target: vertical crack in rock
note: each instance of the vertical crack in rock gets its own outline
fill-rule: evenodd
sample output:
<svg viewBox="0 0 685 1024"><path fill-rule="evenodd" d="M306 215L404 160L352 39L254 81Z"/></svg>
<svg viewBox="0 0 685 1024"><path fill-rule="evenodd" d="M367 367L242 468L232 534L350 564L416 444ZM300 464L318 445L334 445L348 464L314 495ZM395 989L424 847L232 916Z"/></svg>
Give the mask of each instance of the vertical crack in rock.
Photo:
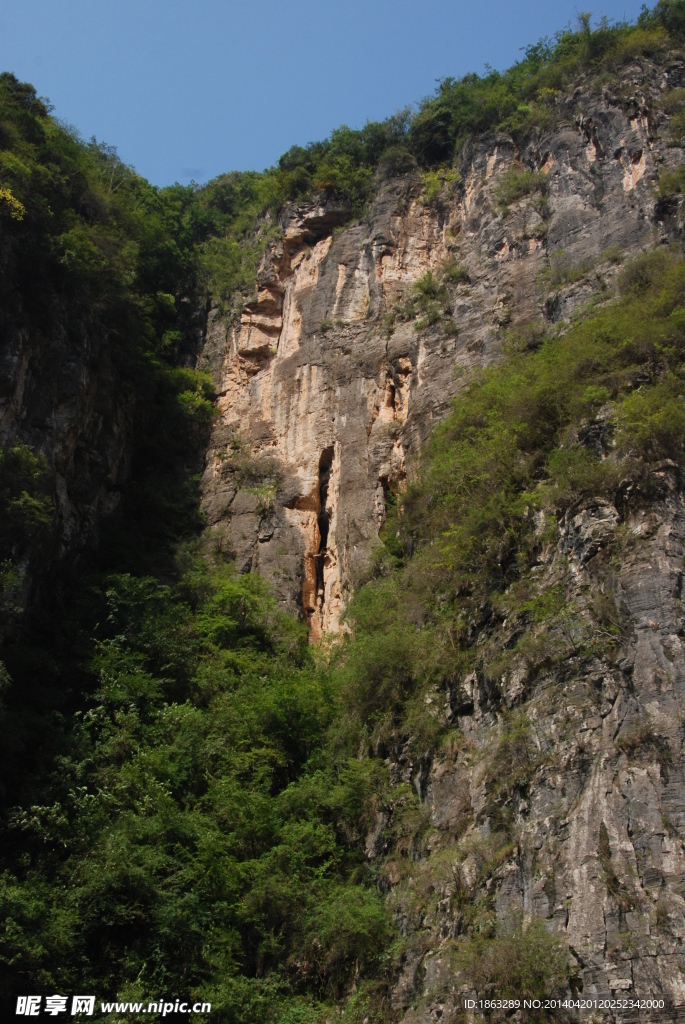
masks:
<svg viewBox="0 0 685 1024"><path fill-rule="evenodd" d="M331 529L335 527L335 497L337 486L334 476L335 447L331 446L324 449L319 457L315 485L307 495L293 499L288 503L289 507L303 514L302 523L307 541L302 572L301 607L310 628L311 640L318 640L325 631L337 631L342 597L340 591L337 553L335 543L330 543Z"/></svg>
<svg viewBox="0 0 685 1024"><path fill-rule="evenodd" d="M387 475L381 475L379 478L379 485L376 498L376 513L378 524L378 528L379 536L385 524L387 517L387 508L389 497L391 491L389 479Z"/></svg>
<svg viewBox="0 0 685 1024"><path fill-rule="evenodd" d="M328 498L329 486L334 455L334 447L328 447L322 452L319 462L318 510L317 521L319 542L316 557L316 614L320 627L323 623L326 594L325 567L328 548L328 541L331 517L331 513L328 507Z"/></svg>

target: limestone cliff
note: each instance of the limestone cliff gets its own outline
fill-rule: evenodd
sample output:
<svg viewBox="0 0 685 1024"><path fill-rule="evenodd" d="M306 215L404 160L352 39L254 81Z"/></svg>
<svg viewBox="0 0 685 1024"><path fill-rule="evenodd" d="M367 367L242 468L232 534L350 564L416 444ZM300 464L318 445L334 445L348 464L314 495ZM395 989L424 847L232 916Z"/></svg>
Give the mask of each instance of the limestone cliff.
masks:
<svg viewBox="0 0 685 1024"><path fill-rule="evenodd" d="M620 96L584 90L582 81L559 111L560 126L517 147L507 135L478 137L466 147L459 168L461 180L428 199L419 174L379 183L376 199L363 221L336 228L346 213L331 204L288 207L282 218L282 238L270 246L260 268L257 295L244 307L239 324L210 313L202 359L215 370L219 414L205 473L205 504L210 525L234 553L241 570L259 571L274 584L283 605L306 616L314 636L336 631L353 583L363 573L383 521L387 493L400 489L407 465L465 380L463 372L496 358L506 332L519 325L561 325L584 305L611 293L618 253L626 258L674 234L673 216L655 204L655 181L659 166L678 164L681 150L669 149L659 125L668 119L659 110L660 94L680 83L684 70L679 62L657 67L645 62L623 69ZM401 315L403 302L426 273L457 266L446 286L445 315L434 325ZM511 170L538 175L530 194L508 199L503 184Z"/></svg>
<svg viewBox="0 0 685 1024"><path fill-rule="evenodd" d="M324 205L293 206L283 215L283 234L262 259L258 292L235 324L210 313L203 358L217 374L219 414L204 479L206 511L218 544L229 546L243 571L258 571L271 580L283 604L307 617L314 637L338 630L346 601L372 555L390 492L397 492L431 426L469 378L462 372L496 359L509 332L562 329L580 310L613 294L618 260L680 237L678 206L655 199L658 170L681 164L682 149L669 146L660 97L685 78L684 65L641 62L623 70L619 89L593 93L580 84L561 111L563 124L518 146L508 136L477 137L463 152L459 183L428 199L418 174L382 183L366 220L336 228L341 211ZM464 904L484 906L498 923L539 918L569 944L571 993L596 998L632 994L665 999L666 1011L639 1019L676 1020L685 1002L684 773L681 714L685 691L681 607L685 526L682 484L675 464L653 465L649 481L625 480L616 506L596 498L570 509L530 575L540 594L558 587L575 618L554 624L566 656L552 672L510 658L495 693L484 669L425 698L443 725L459 726L456 746L418 758L400 735L381 752L399 794L382 808L365 844L406 942L393 987L393 1007L403 1024L462 1019L463 998L473 993L451 956L450 940L467 932ZM519 751L532 775L501 808L492 798L487 759L505 749L515 714L532 724L536 750ZM416 841L404 860L388 847L387 835L404 799L402 782L418 792L430 839ZM588 661L577 657L577 637L595 628L589 610L605 601L620 626L620 641ZM477 626L481 663L512 649L531 624L490 616ZM444 276L447 299L433 325L406 314L413 287L428 273ZM535 188L511 198L504 187L512 170L533 172ZM641 487L651 496L649 509L633 500ZM498 816L513 815L510 832L500 830Z"/></svg>
<svg viewBox="0 0 685 1024"><path fill-rule="evenodd" d="M196 362L215 376L217 414L202 481L210 543L235 557L239 571L262 573L284 607L304 617L315 640L340 631L349 595L368 569L387 512L431 429L469 382L469 372L498 359L507 344L534 345L542 332L562 332L577 315L613 296L620 263L648 248L682 240L681 197L657 198L658 173L682 165L682 145L673 144L663 95L685 83L685 63L667 59L629 63L602 89L587 78L553 108L549 127L516 142L508 135L479 135L462 148L457 174L377 176L374 199L356 222L341 204L322 200L288 206L260 264L256 291L235 318L210 308ZM532 594L558 596L558 607L541 626L524 613L505 616L485 602L472 631L476 670L441 681L424 699L443 731L443 746L417 751L409 737L391 729L371 753L386 766L390 784L365 840L365 856L405 941L392 973L389 1017L407 1024L462 1020L463 998L475 994L449 943L473 935L473 907L497 934L537 918L569 948L567 994L600 997L632 993L666 1000L663 1021L681 1019L685 1000L685 765L681 716L685 695L682 612L685 504L679 467L667 459L620 483L615 499L589 498L570 507L558 525L537 521L541 549L525 580ZM74 316L52 309L48 330L28 329L29 313L16 304L1 311L0 442L25 442L43 454L56 515L41 552L20 552L27 602L33 561L44 572L97 542L103 520L119 507L135 441L135 411L145 401L110 332L76 300ZM158 280L139 308L160 304L158 362L171 375L188 357L204 304L189 312L184 351L170 354L165 341L179 326L180 282L171 296ZM599 411L581 440L609 458L607 419ZM169 474L179 490L195 466L179 445ZM393 844L393 827L410 804L413 825L404 850ZM498 785L497 772L514 780L508 788ZM152 456L140 472L153 476Z"/></svg>

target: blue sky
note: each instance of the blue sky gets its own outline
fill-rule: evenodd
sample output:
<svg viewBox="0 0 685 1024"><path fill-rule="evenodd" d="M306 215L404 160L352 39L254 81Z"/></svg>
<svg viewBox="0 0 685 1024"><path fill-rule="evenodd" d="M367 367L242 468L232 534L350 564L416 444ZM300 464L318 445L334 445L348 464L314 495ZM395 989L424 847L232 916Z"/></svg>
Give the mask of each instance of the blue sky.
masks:
<svg viewBox="0 0 685 1024"><path fill-rule="evenodd" d="M0 0L0 69L12 71L53 102L56 115L81 133L116 146L121 157L156 184L206 180L227 170L264 169L289 147L322 138L342 122L360 128L367 119L381 119L433 92L436 78L483 71L485 63L502 70L521 56L520 48L569 24L585 6L555 0L542 3L529 0L451 0L219 0ZM593 15L633 19L638 15L642 0L598 0Z"/></svg>

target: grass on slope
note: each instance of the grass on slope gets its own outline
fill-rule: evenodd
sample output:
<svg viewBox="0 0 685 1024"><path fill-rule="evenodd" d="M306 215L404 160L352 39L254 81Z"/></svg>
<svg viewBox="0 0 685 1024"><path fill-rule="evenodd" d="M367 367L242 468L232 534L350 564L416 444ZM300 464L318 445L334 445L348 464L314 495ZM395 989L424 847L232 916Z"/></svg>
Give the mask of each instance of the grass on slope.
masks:
<svg viewBox="0 0 685 1024"><path fill-rule="evenodd" d="M649 466L667 458L685 466L685 263L678 253L662 248L649 252L624 269L620 278L621 298L584 318L564 335L529 344L524 333L511 339L510 354L501 364L474 375L424 449L413 481L391 504L373 579L356 594L349 613L355 639L347 642L342 659L350 715L345 728L359 730L373 742L391 727L417 733L417 743L428 743L435 721L422 710L422 687L457 676L473 667L477 632L494 606L504 609L515 601L516 585L556 530L556 521L574 501L593 494L620 501L629 484L649 495Z"/></svg>

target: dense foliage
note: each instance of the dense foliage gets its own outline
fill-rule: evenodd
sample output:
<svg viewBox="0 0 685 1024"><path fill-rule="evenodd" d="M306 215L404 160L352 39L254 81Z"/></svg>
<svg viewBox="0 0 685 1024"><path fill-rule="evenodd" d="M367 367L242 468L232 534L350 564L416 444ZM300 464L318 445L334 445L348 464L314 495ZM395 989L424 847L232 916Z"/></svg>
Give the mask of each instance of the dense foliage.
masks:
<svg viewBox="0 0 685 1024"><path fill-rule="evenodd" d="M5 987L12 977L31 977L40 990L94 990L147 999L151 993L202 993L227 1020L278 1020L300 993L325 999L342 995L353 971L373 968L389 936L389 924L379 895L362 883L366 874L359 851L362 806L369 784L363 765L343 758L334 762L319 749L336 707L325 672L317 672L302 627L278 613L256 578L235 579L226 566L210 570L186 553L187 568L176 585L163 585L153 578L111 574L81 582L76 608L57 626L43 623L43 651L55 656L60 628L81 639L81 660L71 667L84 675L80 708L47 709L32 730L52 731L51 758L24 773L3 831L5 870L0 891L6 928L0 942ZM43 669L17 644L7 658L11 676L38 687ZM11 703L2 722L5 731L22 712Z"/></svg>
<svg viewBox="0 0 685 1024"><path fill-rule="evenodd" d="M254 223L273 199L269 175L228 175L203 193L191 188L155 189L119 161L115 152L94 142L85 145L55 121L32 89L6 74L0 77L0 179L2 330L29 329L39 345L84 327L105 341L116 389L134 397L135 439L123 510L93 557L70 576L45 581L46 600L28 618L12 617L29 551L37 562L50 545L53 514L51 466L30 444L16 443L0 451L0 554L4 609L12 623L0 663L2 862L0 866L0 995L26 991L92 991L146 999L162 993L206 996L219 1019L305 1021L319 1017L313 1009L349 992L356 976L377 977L391 934L388 915L364 864L360 843L377 774L341 748L324 754L326 733L339 705L326 671L318 669L302 626L280 614L256 579L236 579L232 567L202 547L196 480L212 419L211 382L183 365L192 350L192 319L205 286L226 297L255 270L259 252Z"/></svg>
<svg viewBox="0 0 685 1024"><path fill-rule="evenodd" d="M93 141L85 147L51 117L32 89L6 74L0 80L1 139L0 143L0 216L10 240L0 247L0 266L5 266L8 243L17 251L16 270L4 276L3 300L10 297L9 282L20 282L28 303L55 313L37 280L50 280L58 289L68 282L70 293L119 311L121 337L130 334L131 294L147 300L136 305L147 329L157 332L157 347L176 355L184 332L176 321L184 312L169 300L199 287L224 305L253 287L262 246L278 231L277 216L284 203L319 195L339 202L348 215L359 213L379 179L421 168L428 196L437 185L434 168L455 165L467 139L477 133L501 129L516 135L553 125L565 116L562 102L566 86L585 71L599 79L632 57L657 55L685 39L685 0L661 0L651 12L645 9L637 21L592 26L589 15L581 15L577 30L567 29L526 49L524 58L506 71L444 79L419 106L357 130L342 125L324 141L291 148L266 172L225 173L202 188L194 185L155 189L122 163L111 148Z"/></svg>
<svg viewBox="0 0 685 1024"><path fill-rule="evenodd" d="M581 15L577 30L568 28L527 48L523 59L504 72L490 71L482 77L471 72L460 79L443 78L434 95L424 99L414 111L408 109L382 122L369 122L359 131L345 126L333 131L328 139L304 147L294 146L261 177L249 176L249 188L242 193L246 209L255 210L261 201L265 211L270 203L273 211L283 202L319 194L348 204L351 212L359 211L370 193L374 180L421 169L430 191L432 168L457 163L464 144L474 134L501 129L515 136L549 127L565 116L561 104L565 88L584 71L601 78L632 57L659 55L685 38L685 3L681 0L661 0L651 12L645 9L636 23L603 21L593 29L589 15ZM235 175L209 184L208 194L223 181L248 181Z"/></svg>
<svg viewBox="0 0 685 1024"><path fill-rule="evenodd" d="M446 78L440 82L434 95L423 99L415 110L405 110L381 122L368 122L361 130L343 126L333 131L328 139L303 147L295 146L281 156L276 166L262 173L223 175L196 193L201 207L210 212L216 233L200 247L199 256L207 285L214 296L226 305L236 288L247 290L254 284L257 259L265 242L274 230L278 211L283 203L320 196L338 203L347 216L359 214L381 180L409 172L421 172L427 201L447 182L459 180L456 168L467 140L479 132L503 130L518 138L531 131L548 129L569 115L563 104L566 89L582 72L601 80L630 58L659 55L685 40L685 0L661 0L651 12L645 8L636 23L604 21L592 28L590 15L581 15L577 29L566 29L527 48L523 59L504 72L490 71L482 77L471 72L460 79Z"/></svg>

